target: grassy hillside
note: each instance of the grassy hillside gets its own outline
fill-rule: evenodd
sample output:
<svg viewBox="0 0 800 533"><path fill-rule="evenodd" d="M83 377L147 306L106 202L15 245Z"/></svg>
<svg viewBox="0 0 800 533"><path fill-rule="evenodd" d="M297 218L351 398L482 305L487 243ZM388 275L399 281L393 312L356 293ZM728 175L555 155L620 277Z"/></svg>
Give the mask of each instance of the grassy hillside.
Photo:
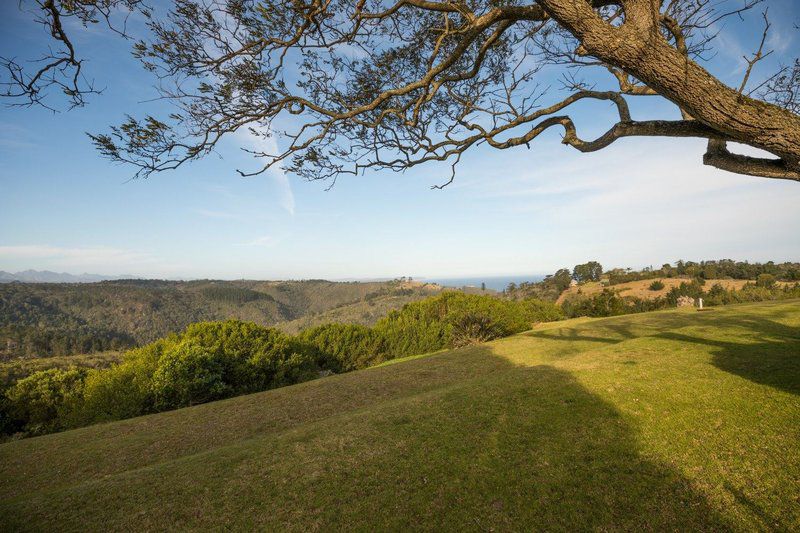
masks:
<svg viewBox="0 0 800 533"><path fill-rule="evenodd" d="M183 329L193 322L234 318L266 325L295 320L306 315L318 315L332 309L350 306L386 309L400 307L404 304L431 294L431 288L397 281L375 282L332 282L320 280L277 282L271 281L202 281L183 282L148 280L130 280L83 284L0 284L0 361L21 357L41 357L123 349L152 341Z"/></svg>
<svg viewBox="0 0 800 533"><path fill-rule="evenodd" d="M648 289L655 279L640 280L616 284L609 287L624 297L629 296L644 299L652 299L665 296L673 287L677 287L682 283L689 283L692 278L658 278L664 284L664 288L656 291ZM570 296L581 294L587 296L599 294L606 286L598 282L588 282L583 284L571 287L562 292L556 302L561 303ZM713 279L704 281L706 290L717 283L727 290L740 290L748 283L754 284L754 280ZM778 286L786 285L786 283L778 282Z"/></svg>
<svg viewBox="0 0 800 533"><path fill-rule="evenodd" d="M18 530L150 530L177 528L324 530L421 529L495 530L560 529L673 529L798 530L800 521L800 301L732 306L705 312L678 310L601 319L580 319L548 324L540 329L487 344L398 361L391 364L219 402L0 445L0 524Z"/></svg>

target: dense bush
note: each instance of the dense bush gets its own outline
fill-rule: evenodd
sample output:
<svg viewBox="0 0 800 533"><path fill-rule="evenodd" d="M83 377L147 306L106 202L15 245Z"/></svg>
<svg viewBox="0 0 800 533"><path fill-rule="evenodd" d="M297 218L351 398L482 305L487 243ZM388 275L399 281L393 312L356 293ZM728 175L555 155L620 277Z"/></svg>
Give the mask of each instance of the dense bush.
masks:
<svg viewBox="0 0 800 533"><path fill-rule="evenodd" d="M8 418L6 430L21 430L31 434L40 434L60 430L72 424L72 417L80 403L87 371L83 369L72 368L67 370L51 369L37 372L19 381L6 392L4 410Z"/></svg>
<svg viewBox="0 0 800 533"><path fill-rule="evenodd" d="M236 304L240 304L263 299L274 301L273 297L267 294L246 288L231 286L214 286L204 287L201 291L202 295L211 300L228 303Z"/></svg>
<svg viewBox="0 0 800 533"><path fill-rule="evenodd" d="M661 280L657 280L652 282L649 286L649 290L654 291L659 291L663 289L664 289L665 285Z"/></svg>
<svg viewBox="0 0 800 533"><path fill-rule="evenodd" d="M665 297L666 304L670 306L676 306L680 297L687 296L695 299L704 297L703 284L706 282L696 279L688 283L683 281L679 286L671 288Z"/></svg>
<svg viewBox="0 0 800 533"><path fill-rule="evenodd" d="M87 326L80 324L66 324L62 327L55 327L43 328L36 326L11 324L13 325L0 326L0 341L7 347L13 347L9 354L0 354L0 358L9 359L16 357L45 357L104 351L128 349L135 345L134 339L128 335L120 332Z"/></svg>
<svg viewBox="0 0 800 533"><path fill-rule="evenodd" d="M154 412L155 408L151 388L152 378L157 368L161 351L168 341L161 340L141 348L128 352L122 362L107 369L90 372L86 380L80 414L76 416L83 424L128 418Z"/></svg>
<svg viewBox="0 0 800 533"><path fill-rule="evenodd" d="M278 282L198 280L193 281L120 280L111 282L80 284L58 284L0 283L0 360L82 354L113 350L125 350L151 342L182 330L193 323L234 318L266 325L292 320L333 309L340 305L353 305L362 301L367 293L377 293L371 303L398 306L403 302L425 297L430 293L426 288L414 286L404 286L398 281L374 282L331 282L316 280Z"/></svg>
<svg viewBox="0 0 800 533"><path fill-rule="evenodd" d="M768 287L748 283L740 290L727 290L718 284L714 284L704 296L704 303L709 306L735 304L736 303L756 302L794 298L800 298L800 283L796 283L792 285L779 286L772 284Z"/></svg>
<svg viewBox="0 0 800 533"><path fill-rule="evenodd" d="M775 276L771 274L764 273L759 275L756 280L756 286L760 287L771 288L775 286L777 280Z"/></svg>
<svg viewBox="0 0 800 533"><path fill-rule="evenodd" d="M628 308L624 299L617 294L617 292L611 289L603 289L601 292L591 297L576 295L564 300L562 307L564 314L569 317L587 316L592 317L603 317L619 315L631 312Z"/></svg>
<svg viewBox="0 0 800 533"><path fill-rule="evenodd" d="M674 266L665 263L660 269L646 268L640 271L633 271L622 269L613 269L607 273L611 285L639 280L665 277L669 278L683 276L695 277L703 279L741 279L752 280L763 274L773 275L777 280L790 281L800 281L800 263L785 263L777 264L771 261L764 263L739 262L728 259L722 260L702 261L698 262L678 260Z"/></svg>
<svg viewBox="0 0 800 533"><path fill-rule="evenodd" d="M318 376L321 371L344 372L367 367L389 358L423 353L493 339L528 329L535 322L562 318L561 310L553 304L531 300L515 301L482 295L469 295L459 292L445 292L435 297L407 305L402 310L391 313L373 328L350 324L329 324L309 329L294 337L273 329L235 320L197 323L189 326L186 330L128 352L120 363L104 369L88 370L51 370L35 373L19 382L6 393L2 409L7 415L1 425L4 432L20 430L30 433L41 433L102 421L115 420L172 409L300 382Z"/></svg>
<svg viewBox="0 0 800 533"><path fill-rule="evenodd" d="M199 323L189 326L184 332L130 352L122 363L110 369L91 373L86 385L84 417L89 421L123 418L139 414L176 408L294 383L312 378L316 375L317 369L312 352L298 340L274 329L234 320L222 322Z"/></svg>
<svg viewBox="0 0 800 533"><path fill-rule="evenodd" d="M555 320L563 316L558 307L551 303L532 300L517 301L480 295L472 295L456 292L447 292L419 302L408 304L400 310L394 311L377 323L374 329L384 339L387 353L390 358L424 353L492 339L513 334L530 328L533 323L542 321Z"/></svg>
<svg viewBox="0 0 800 533"><path fill-rule="evenodd" d="M304 330L299 336L300 340L312 347L316 351L318 365L322 368L337 372L345 372L366 367L381 361L386 353L382 337L372 329L362 325L331 323Z"/></svg>

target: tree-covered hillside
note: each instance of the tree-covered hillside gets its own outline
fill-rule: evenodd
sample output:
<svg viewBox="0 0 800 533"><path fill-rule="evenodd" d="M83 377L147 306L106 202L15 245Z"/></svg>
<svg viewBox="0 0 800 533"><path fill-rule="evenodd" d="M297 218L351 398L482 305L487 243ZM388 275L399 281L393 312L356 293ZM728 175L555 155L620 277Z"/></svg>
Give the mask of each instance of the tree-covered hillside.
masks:
<svg viewBox="0 0 800 533"><path fill-rule="evenodd" d="M123 280L86 284L30 284L12 283L0 285L0 359L55 356L123 349L146 343L183 329L191 323L232 318L268 325L289 321L359 303L368 305L390 297L392 309L436 292L439 288L399 281L373 282L332 282L321 280L293 281L197 281Z"/></svg>

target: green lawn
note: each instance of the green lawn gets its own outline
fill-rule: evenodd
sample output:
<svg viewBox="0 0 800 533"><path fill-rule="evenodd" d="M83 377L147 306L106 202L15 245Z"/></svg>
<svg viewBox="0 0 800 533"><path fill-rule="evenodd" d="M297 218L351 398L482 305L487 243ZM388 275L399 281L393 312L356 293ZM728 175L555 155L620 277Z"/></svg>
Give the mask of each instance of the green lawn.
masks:
<svg viewBox="0 0 800 533"><path fill-rule="evenodd" d="M241 529L310 531L439 529L481 531L570 530L800 530L800 301L720 307L707 312L680 310L602 319L579 319L546 325L531 332L487 344L410 359L383 366L211 404L0 445L0 525L7 530L86 530Z"/></svg>

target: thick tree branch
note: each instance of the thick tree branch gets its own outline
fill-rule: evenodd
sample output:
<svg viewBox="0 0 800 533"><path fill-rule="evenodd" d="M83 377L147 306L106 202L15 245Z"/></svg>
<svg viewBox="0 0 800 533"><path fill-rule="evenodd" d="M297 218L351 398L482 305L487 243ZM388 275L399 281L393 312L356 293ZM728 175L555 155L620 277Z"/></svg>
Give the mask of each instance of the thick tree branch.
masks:
<svg viewBox="0 0 800 533"><path fill-rule="evenodd" d="M779 159L769 159L752 157L729 152L725 141L709 141L708 149L703 158L704 164L733 173L770 178L800 181L800 169L791 167L786 161Z"/></svg>

